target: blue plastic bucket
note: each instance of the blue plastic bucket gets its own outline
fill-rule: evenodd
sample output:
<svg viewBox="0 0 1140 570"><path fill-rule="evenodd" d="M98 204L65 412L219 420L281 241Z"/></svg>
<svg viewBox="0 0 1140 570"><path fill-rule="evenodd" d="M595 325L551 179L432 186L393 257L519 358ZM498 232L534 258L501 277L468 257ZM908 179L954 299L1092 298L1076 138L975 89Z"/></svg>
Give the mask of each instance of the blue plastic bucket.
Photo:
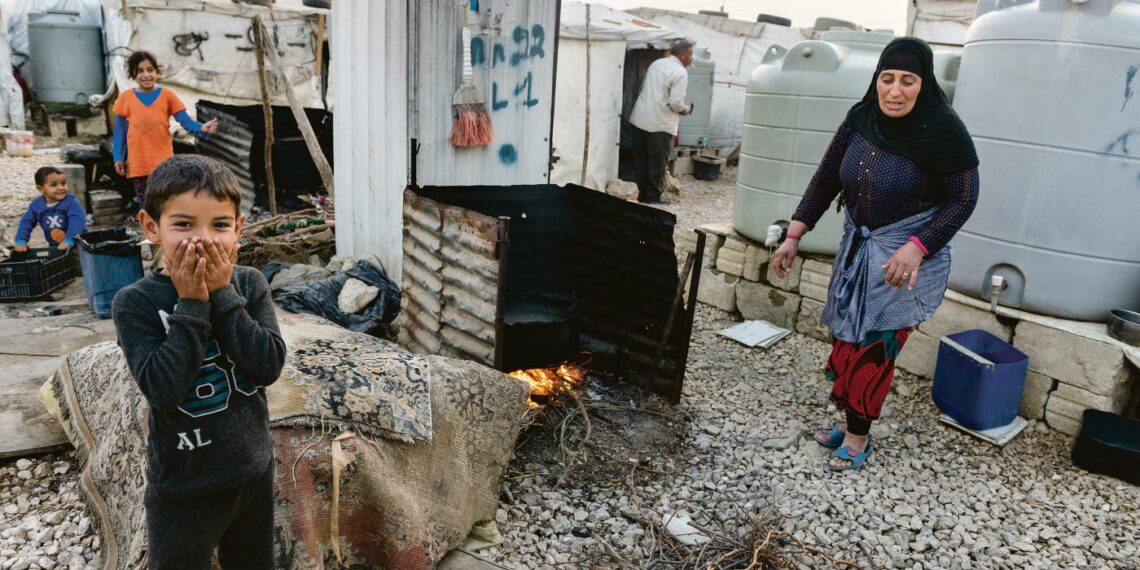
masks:
<svg viewBox="0 0 1140 570"><path fill-rule="evenodd" d="M88 304L99 318L110 318L113 299L120 289L142 278L143 270L139 240L124 228L118 228L83 233L77 236L80 263Z"/></svg>
<svg viewBox="0 0 1140 570"><path fill-rule="evenodd" d="M1028 356L1001 339L985 331L973 329L942 337L939 348L933 386L933 400L941 410L960 424L970 429L984 430L1009 424L1017 417L1028 368Z"/></svg>

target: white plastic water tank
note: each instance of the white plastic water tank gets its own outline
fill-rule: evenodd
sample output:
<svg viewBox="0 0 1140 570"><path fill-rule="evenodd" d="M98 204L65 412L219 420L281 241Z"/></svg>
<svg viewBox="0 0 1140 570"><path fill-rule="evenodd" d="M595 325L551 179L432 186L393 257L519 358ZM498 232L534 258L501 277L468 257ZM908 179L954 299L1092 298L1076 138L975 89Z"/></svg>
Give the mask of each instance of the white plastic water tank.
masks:
<svg viewBox="0 0 1140 570"><path fill-rule="evenodd" d="M711 109L713 94L714 72L715 66L711 56L711 52L706 48L694 48L693 60L687 69L688 77L686 100L694 104L693 113L682 117L679 124L679 144L683 146L706 146L709 137L711 125Z"/></svg>
<svg viewBox="0 0 1140 570"><path fill-rule="evenodd" d="M998 295L1000 304L1065 318L1103 322L1112 308L1140 309L1140 25L1140 3L1136 0L1044 0L1005 8L999 2L972 24L965 43L955 108L974 137L980 160L981 194L975 213L956 239L950 286L959 292L989 300L992 276L1002 277L1008 286Z"/></svg>
<svg viewBox="0 0 1140 570"><path fill-rule="evenodd" d="M47 102L86 104L89 96L101 94L105 91L105 75L102 31L100 27L82 21L78 12L70 11L50 11L39 14L28 14L28 25L29 58L34 80L34 94L37 101Z"/></svg>
<svg viewBox="0 0 1140 570"><path fill-rule="evenodd" d="M737 232L762 242L770 225L790 220L838 127L843 122L849 109L865 95L883 49L894 37L891 33L833 30L822 35L821 40L801 42L790 49L773 46L751 76L746 102L737 191L734 199L733 222ZM843 217L831 206L812 231L802 239L800 249L807 253L835 254L842 236ZM947 95L952 98L959 56L951 52L935 52L935 74Z"/></svg>

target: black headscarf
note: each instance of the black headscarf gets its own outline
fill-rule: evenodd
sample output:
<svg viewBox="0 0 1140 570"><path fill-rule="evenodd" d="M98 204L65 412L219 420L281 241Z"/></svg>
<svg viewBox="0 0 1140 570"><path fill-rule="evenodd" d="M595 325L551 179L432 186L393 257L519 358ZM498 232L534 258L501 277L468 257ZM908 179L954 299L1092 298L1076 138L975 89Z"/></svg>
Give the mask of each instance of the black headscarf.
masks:
<svg viewBox="0 0 1140 570"><path fill-rule="evenodd" d="M917 38L905 37L892 40L883 51L877 68L864 98L850 109L847 116L848 123L866 139L883 149L910 159L927 172L944 175L976 167L979 163L971 136L949 103L934 74L933 51L926 42ZM884 115L880 110L876 85L879 74L885 69L898 69L914 72L922 78L921 89L913 109L905 117L893 118ZM921 65L921 73L912 70L917 65ZM884 64L892 64L898 67L884 67Z"/></svg>

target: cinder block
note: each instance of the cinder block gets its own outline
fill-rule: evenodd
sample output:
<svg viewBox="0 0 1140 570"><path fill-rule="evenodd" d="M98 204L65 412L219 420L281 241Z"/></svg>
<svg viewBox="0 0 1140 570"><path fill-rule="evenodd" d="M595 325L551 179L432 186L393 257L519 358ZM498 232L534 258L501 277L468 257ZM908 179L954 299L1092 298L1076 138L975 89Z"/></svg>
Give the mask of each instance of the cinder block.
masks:
<svg viewBox="0 0 1140 570"><path fill-rule="evenodd" d="M800 276L800 280L799 291L802 296L820 301L826 301L832 272L832 265L822 262L808 259L804 261Z"/></svg>
<svg viewBox="0 0 1140 570"><path fill-rule="evenodd" d="M1034 419L1039 420L1045 418L1046 403L1055 387L1056 383L1054 379L1029 371L1026 378L1019 414L1027 419Z"/></svg>
<svg viewBox="0 0 1140 570"><path fill-rule="evenodd" d="M713 269L703 268L697 296L698 301L718 308L722 310L731 312L735 311L737 299L736 294L736 286L739 280L737 277L721 273Z"/></svg>
<svg viewBox="0 0 1140 570"><path fill-rule="evenodd" d="M69 192L76 197L80 204L86 212L90 213L90 206L87 202L86 169L83 165L77 164L60 164L56 166L64 172L67 180Z"/></svg>
<svg viewBox="0 0 1140 570"><path fill-rule="evenodd" d="M944 299L933 317L921 324L918 329L932 337L937 338L971 329L979 329L987 331L1008 342L1012 337L1013 327L1004 325L998 321L997 316L992 313L959 303L948 299Z"/></svg>
<svg viewBox="0 0 1140 570"><path fill-rule="evenodd" d="M705 252L702 261L702 267L707 268L714 268L716 264L717 253L724 242L724 237L716 235L712 235L706 234ZM697 236L696 232L683 232L675 238L677 243L677 252L678 264L682 265L688 253L696 250Z"/></svg>
<svg viewBox="0 0 1140 570"><path fill-rule="evenodd" d="M705 224L698 227L696 231L701 231L709 234L718 235L724 237L732 237L743 241L747 239L736 232L734 226L729 222L720 222L716 223Z"/></svg>
<svg viewBox="0 0 1140 570"><path fill-rule="evenodd" d="M766 248L760 246L749 244L746 249L743 274L743 278L749 281L759 282L766 271L766 264L768 263L770 254Z"/></svg>
<svg viewBox="0 0 1140 570"><path fill-rule="evenodd" d="M727 236L717 255L716 269L724 273L740 277L744 275L744 270L746 259L746 252L748 247L745 242Z"/></svg>
<svg viewBox="0 0 1140 570"><path fill-rule="evenodd" d="M1122 412L1126 404L1126 392L1120 391L1117 397L1104 396L1064 383L1059 383L1051 397L1060 398L1080 407L1082 411L1089 408L1117 413Z"/></svg>
<svg viewBox="0 0 1140 570"><path fill-rule="evenodd" d="M1046 409L1045 419L1048 425L1059 432L1072 436L1076 436L1079 432L1081 424L1081 420L1074 419L1057 413L1051 410Z"/></svg>
<svg viewBox="0 0 1140 570"><path fill-rule="evenodd" d="M1022 321L1017 324L1013 344L1029 356L1029 366L1031 370L1056 379L1063 383L1100 395L1116 398L1130 378L1131 373L1122 349L1112 345L1028 321Z"/></svg>
<svg viewBox="0 0 1140 570"><path fill-rule="evenodd" d="M765 320L779 326L789 328L795 327L801 299L798 295L770 287L764 284L745 281L740 281L737 285L737 307L745 319L752 320Z"/></svg>
<svg viewBox="0 0 1140 570"><path fill-rule="evenodd" d="M830 333L827 327L820 322L820 318L824 307L824 303L816 300L804 297L801 301L799 312L796 325L796 330L801 333L821 341L827 342L831 341Z"/></svg>
<svg viewBox="0 0 1140 570"><path fill-rule="evenodd" d="M782 279L776 276L773 264L769 262L766 277L766 281L773 286L780 289L791 292L795 292L799 290L801 275L804 259L800 257L796 257L793 261L792 265L788 273Z"/></svg>
<svg viewBox="0 0 1140 570"><path fill-rule="evenodd" d="M896 361L896 366L912 374L928 378L933 378L936 364L939 345L939 340L916 330L910 334Z"/></svg>
<svg viewBox="0 0 1140 570"><path fill-rule="evenodd" d="M674 176L689 175L693 174L693 159L689 156L677 157L673 162L672 173Z"/></svg>

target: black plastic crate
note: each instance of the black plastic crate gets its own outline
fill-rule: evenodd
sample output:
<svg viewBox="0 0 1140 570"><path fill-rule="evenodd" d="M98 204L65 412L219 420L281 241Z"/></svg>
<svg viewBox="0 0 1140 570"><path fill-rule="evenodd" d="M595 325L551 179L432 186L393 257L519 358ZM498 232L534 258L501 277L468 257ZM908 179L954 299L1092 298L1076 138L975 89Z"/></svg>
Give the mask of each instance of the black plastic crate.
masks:
<svg viewBox="0 0 1140 570"><path fill-rule="evenodd" d="M70 283L76 277L74 248L62 252L54 248L32 248L25 252L14 252L10 258L0 262L0 301L33 300L48 294Z"/></svg>

